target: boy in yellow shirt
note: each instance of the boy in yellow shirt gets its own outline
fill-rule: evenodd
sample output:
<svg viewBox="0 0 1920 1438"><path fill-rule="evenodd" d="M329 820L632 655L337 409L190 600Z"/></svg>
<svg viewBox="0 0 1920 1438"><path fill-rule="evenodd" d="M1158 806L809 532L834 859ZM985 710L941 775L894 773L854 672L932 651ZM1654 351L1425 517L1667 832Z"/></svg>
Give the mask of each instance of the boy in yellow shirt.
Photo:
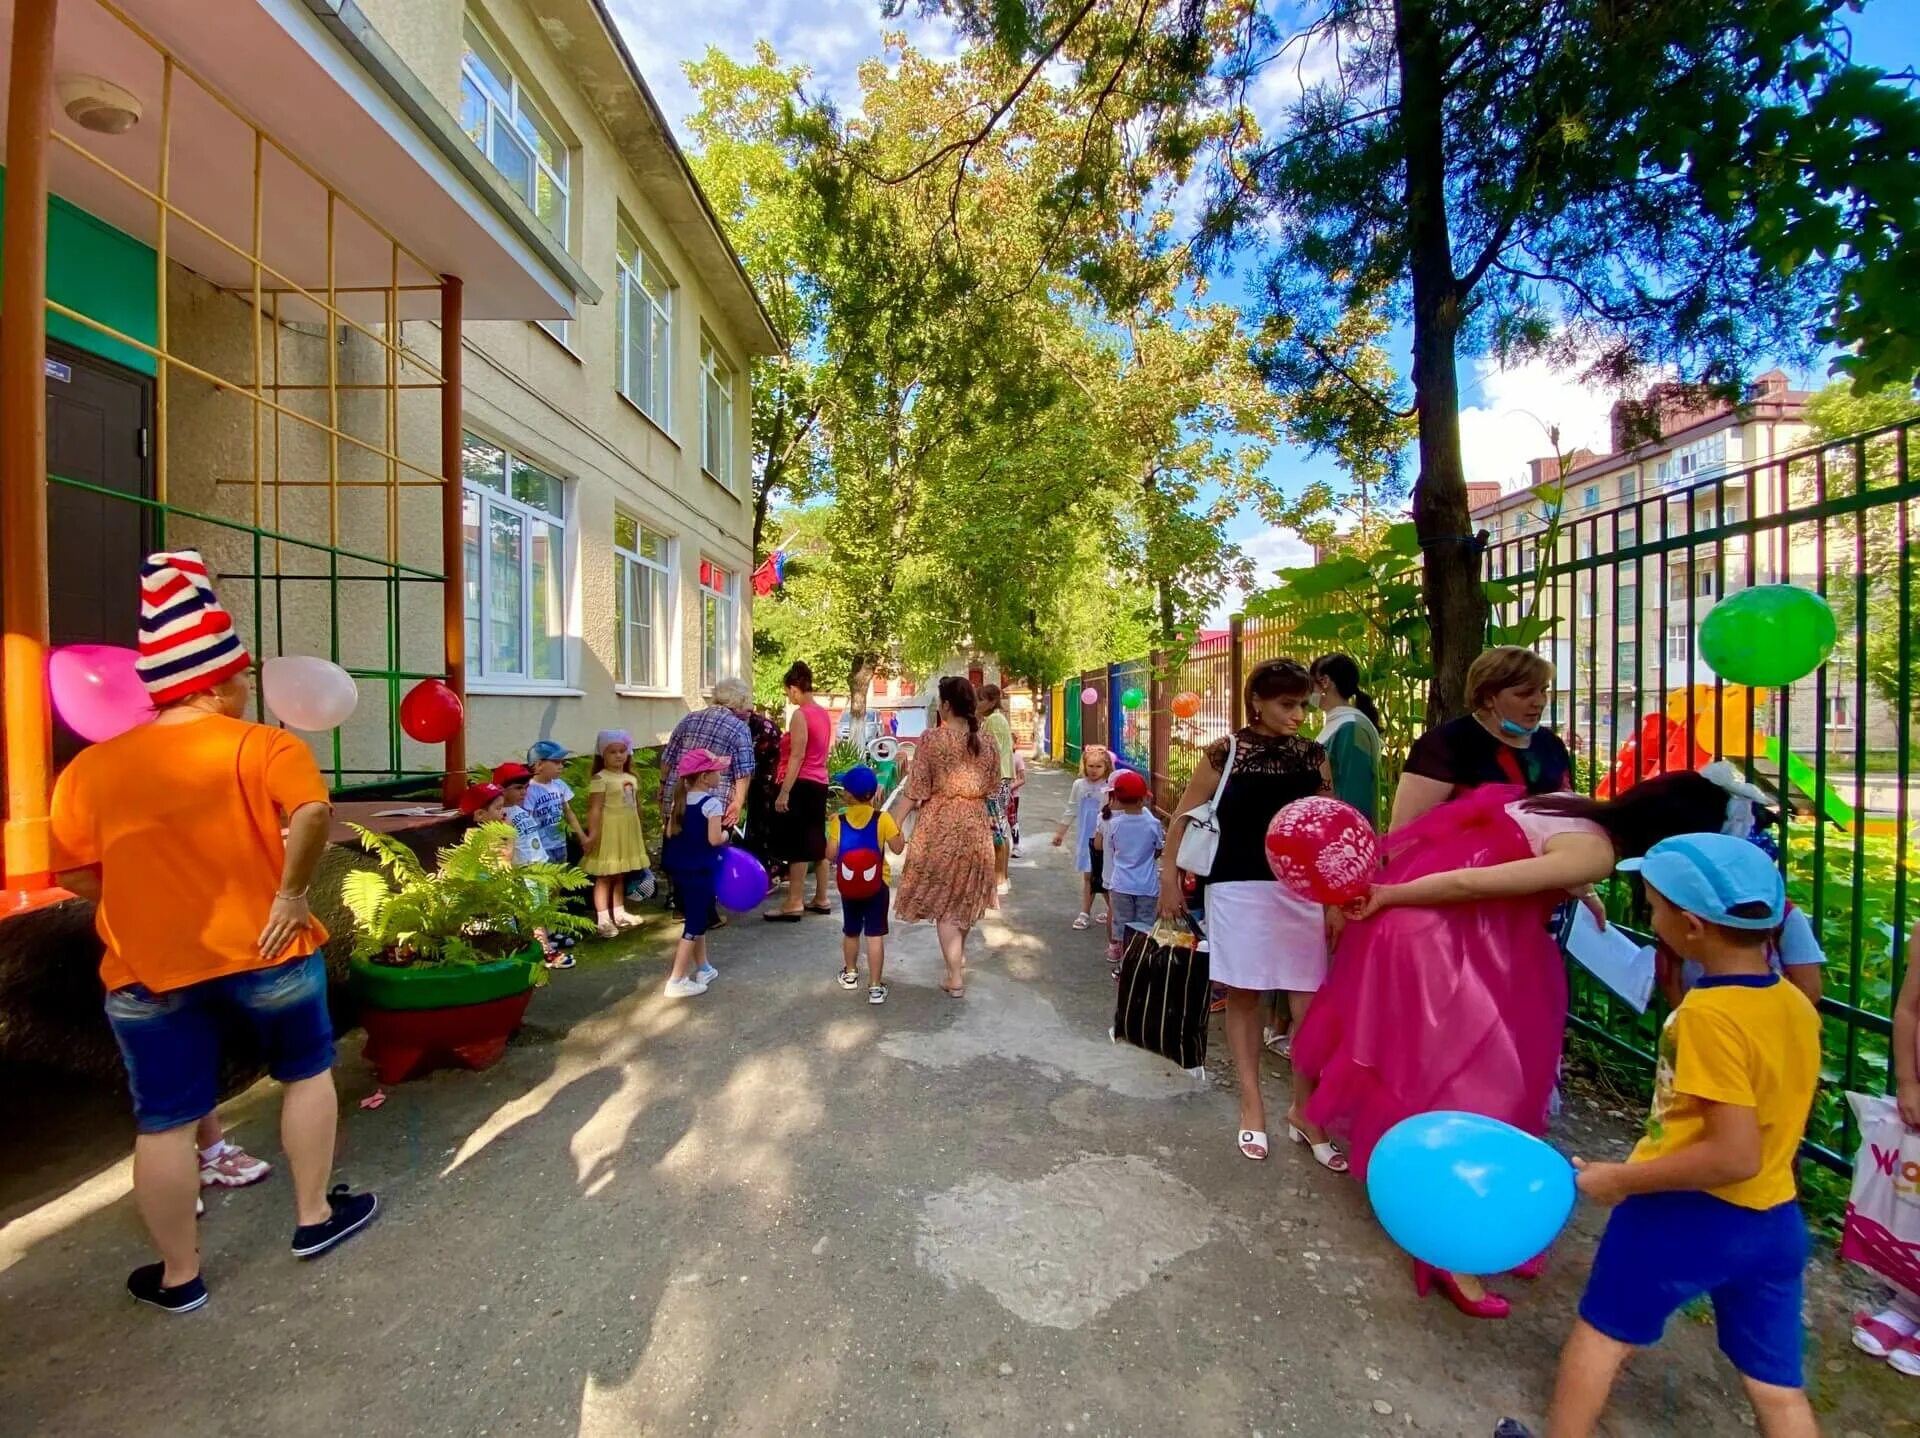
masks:
<svg viewBox="0 0 1920 1438"><path fill-rule="evenodd" d="M1635 1348L1657 1342L1671 1314L1701 1295L1712 1297L1720 1347L1741 1374L1764 1438L1817 1438L1817 1426L1802 1386L1802 1288L1809 1238L1797 1201L1793 1166L1819 1076L1821 1023L1806 996L1771 969L1766 946L1784 918L1784 885L1771 859L1745 839L1715 833L1671 837L1618 867L1642 874L1660 942L1706 971L1663 1027L1655 1095L1644 1135L1626 1163L1576 1163L1580 1192L1602 1205L1615 1205L1562 1358L1548 1428L1549 1438L1584 1438L1598 1423L1619 1367Z"/></svg>
<svg viewBox="0 0 1920 1438"><path fill-rule="evenodd" d="M851 990L858 988L857 958L863 940L867 947L869 978L868 1003L884 1004L888 991L883 981L885 937L889 931L890 873L885 851L902 852L905 838L891 816L875 808L879 778L868 765L859 765L838 776L837 781L850 801L844 812L829 819L826 827L827 859L832 863L843 914L841 988Z"/></svg>

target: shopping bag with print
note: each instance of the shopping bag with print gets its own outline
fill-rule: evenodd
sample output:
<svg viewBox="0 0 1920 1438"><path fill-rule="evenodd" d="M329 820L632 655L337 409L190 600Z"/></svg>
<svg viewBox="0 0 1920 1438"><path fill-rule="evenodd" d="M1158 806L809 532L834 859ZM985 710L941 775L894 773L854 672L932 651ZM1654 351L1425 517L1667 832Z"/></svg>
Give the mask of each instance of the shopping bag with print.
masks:
<svg viewBox="0 0 1920 1438"><path fill-rule="evenodd" d="M1855 1161L1853 1183L1844 1222L1840 1255L1898 1288L1911 1301L1920 1302L1920 1134L1904 1125L1893 1098L1848 1092L1847 1096L1863 1139Z"/></svg>
<svg viewBox="0 0 1920 1438"><path fill-rule="evenodd" d="M1210 1002L1209 960L1205 945L1190 925L1160 919L1151 930L1135 930L1129 936L1120 968L1112 1037L1159 1054L1196 1077L1204 1077Z"/></svg>

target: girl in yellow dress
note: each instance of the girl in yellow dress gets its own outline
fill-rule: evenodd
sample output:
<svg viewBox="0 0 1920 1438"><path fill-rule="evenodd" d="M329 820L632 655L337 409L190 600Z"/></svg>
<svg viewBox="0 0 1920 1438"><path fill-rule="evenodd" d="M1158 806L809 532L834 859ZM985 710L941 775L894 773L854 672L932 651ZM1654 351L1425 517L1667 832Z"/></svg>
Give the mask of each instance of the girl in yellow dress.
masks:
<svg viewBox="0 0 1920 1438"><path fill-rule="evenodd" d="M601 731L596 739L594 764L588 788L589 802L583 864L584 871L594 877L594 903L599 935L609 938L641 921L624 909L626 873L648 871L650 864L637 807L638 783L631 771L632 739L624 730Z"/></svg>

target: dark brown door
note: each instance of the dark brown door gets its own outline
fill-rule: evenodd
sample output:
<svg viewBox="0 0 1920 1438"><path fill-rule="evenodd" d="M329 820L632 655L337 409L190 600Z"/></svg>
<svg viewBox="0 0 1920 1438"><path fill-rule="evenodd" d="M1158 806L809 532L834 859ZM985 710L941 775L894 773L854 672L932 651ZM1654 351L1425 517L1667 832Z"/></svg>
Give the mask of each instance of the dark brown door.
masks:
<svg viewBox="0 0 1920 1438"><path fill-rule="evenodd" d="M139 614L139 572L151 527L146 507L114 496L147 497L151 491L147 441L151 382L145 377L67 347L49 343L47 384L49 617L51 644L98 643L135 647ZM64 763L82 742L62 725L55 724L55 762ZM94 488L79 488L64 479Z"/></svg>

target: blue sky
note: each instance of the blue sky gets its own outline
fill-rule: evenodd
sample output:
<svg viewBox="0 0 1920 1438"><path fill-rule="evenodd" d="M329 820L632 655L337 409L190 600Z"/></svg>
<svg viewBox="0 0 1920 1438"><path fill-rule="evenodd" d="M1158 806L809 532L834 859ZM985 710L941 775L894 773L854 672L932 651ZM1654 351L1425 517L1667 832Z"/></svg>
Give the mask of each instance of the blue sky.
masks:
<svg viewBox="0 0 1920 1438"><path fill-rule="evenodd" d="M689 6L682 0L610 0L610 6L655 95L676 126L695 108L680 66L714 46L743 57L760 38L770 41L784 62L810 66L817 85L850 109L858 104L857 68L880 51L882 29L904 29L918 47L932 54L951 53L955 42L946 26L909 17L883 22L878 0L705 0ZM1538 364L1502 371L1488 362L1462 360L1462 447L1469 479L1517 483L1529 458L1548 452L1543 425L1558 424L1564 447L1607 448L1608 412L1615 396L1580 385L1575 377ZM1856 60L1891 71L1920 66L1920 0L1868 0L1862 12L1849 19ZM1265 577L1275 568L1303 562L1307 553L1298 540L1247 516L1230 528L1230 535L1251 554ZM1294 492L1316 478L1339 479L1328 459L1288 448L1275 455L1270 471L1283 487ZM1210 298L1234 303L1243 292L1238 276L1227 276L1214 283ZM1796 373L1794 383L1818 385L1825 377L1819 373ZM1404 362L1404 336L1396 346ZM1217 621L1231 605L1224 600Z"/></svg>

